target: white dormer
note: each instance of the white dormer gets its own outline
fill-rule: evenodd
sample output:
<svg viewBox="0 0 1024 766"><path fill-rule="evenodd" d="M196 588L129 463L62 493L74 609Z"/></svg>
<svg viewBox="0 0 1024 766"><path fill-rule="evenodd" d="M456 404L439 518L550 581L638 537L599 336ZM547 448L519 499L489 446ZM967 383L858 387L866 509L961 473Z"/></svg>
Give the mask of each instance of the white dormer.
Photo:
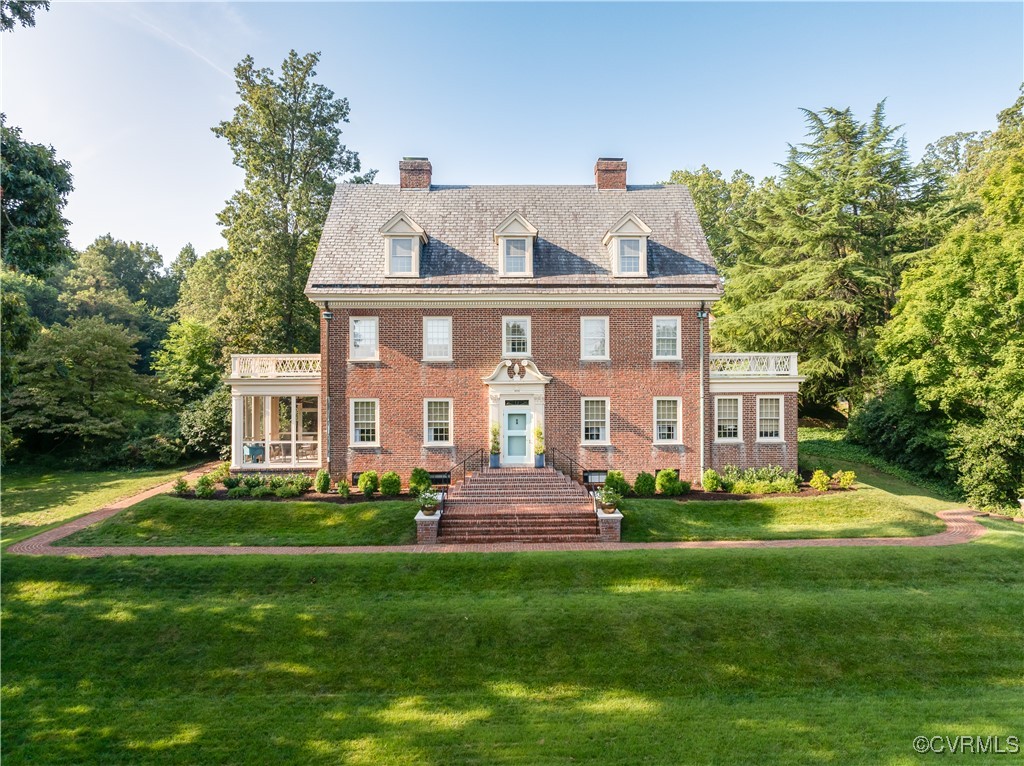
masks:
<svg viewBox="0 0 1024 766"><path fill-rule="evenodd" d="M517 212L513 212L494 229L493 235L498 251L499 275L506 277L533 277L533 251L538 230Z"/></svg>
<svg viewBox="0 0 1024 766"><path fill-rule="evenodd" d="M603 239L603 244L608 247L613 277L647 277L647 243L652 230L633 213L629 211L608 230Z"/></svg>
<svg viewBox="0 0 1024 766"><path fill-rule="evenodd" d="M383 236L385 247L385 275L391 277L418 277L420 273L420 256L422 245L426 243L428 238L424 230L404 212L399 212L378 231Z"/></svg>

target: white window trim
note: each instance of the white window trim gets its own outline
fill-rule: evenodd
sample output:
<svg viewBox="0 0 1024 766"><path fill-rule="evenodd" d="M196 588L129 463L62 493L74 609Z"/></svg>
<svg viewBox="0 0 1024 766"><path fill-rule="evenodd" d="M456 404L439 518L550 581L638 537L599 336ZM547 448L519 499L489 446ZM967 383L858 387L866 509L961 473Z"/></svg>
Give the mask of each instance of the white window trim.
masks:
<svg viewBox="0 0 1024 766"><path fill-rule="evenodd" d="M532 357L532 318L529 316L502 316L502 353L503 357ZM514 320L520 320L525 321L527 348L526 352L514 352L508 351L507 323Z"/></svg>
<svg viewBox="0 0 1024 766"><path fill-rule="evenodd" d="M609 243L613 277L622 278L648 278L647 262L648 258L648 235L632 233L631 234L615 235L611 236ZM620 240L638 240L640 244L639 263L639 272L621 272L620 267Z"/></svg>
<svg viewBox="0 0 1024 766"><path fill-rule="evenodd" d="M422 361L445 361L449 362L453 361L453 350L454 342L452 317L438 316L424 316L422 326ZM429 356L427 352L427 324L428 320L447 320L449 331L449 355L444 357L436 356Z"/></svg>
<svg viewBox="0 0 1024 766"><path fill-rule="evenodd" d="M682 443L682 397L654 397L652 405L653 439L653 444L668 444L677 445ZM658 438L658 426L657 405L659 401L672 401L676 402L676 439L664 440Z"/></svg>
<svg viewBox="0 0 1024 766"><path fill-rule="evenodd" d="M785 413L784 406L785 400L783 396L779 395L756 396L756 420L755 424L757 437L756 441L762 443L780 443L785 441L784 414ZM772 399L779 401L779 437L760 437L761 401Z"/></svg>
<svg viewBox="0 0 1024 766"><path fill-rule="evenodd" d="M387 235L384 236L385 244L385 276L395 278L415 278L419 277L419 269L422 240L414 234L406 234ZM392 246L392 240L397 239L408 239L412 241L412 249L411 270L407 272L396 272L392 270L391 254Z"/></svg>
<svg viewBox="0 0 1024 766"><path fill-rule="evenodd" d="M453 399L449 398L435 398L424 399L423 406L423 442L425 447L449 447L453 446L454 426L454 408ZM448 402L448 418L449 440L444 442L438 441L429 441L428 437L429 433L428 418L428 404L432 402Z"/></svg>
<svg viewBox="0 0 1024 766"><path fill-rule="evenodd" d="M744 403L742 395L724 395L714 397L714 443L725 444L743 443L743 409ZM718 436L719 414L719 402L723 399L732 399L737 400L737 428L738 436L734 438L721 438Z"/></svg>
<svg viewBox="0 0 1024 766"><path fill-rule="evenodd" d="M356 449L363 448L379 448L381 443L380 416L380 400L375 398L354 398L350 400L349 413L349 446ZM354 414L355 406L359 402L374 402L375 426L376 440L373 442L357 442L355 439L355 431L356 427Z"/></svg>
<svg viewBox="0 0 1024 766"><path fill-rule="evenodd" d="M606 361L610 360L610 322L608 316L585 316L580 317L580 360L589 360ZM585 321L602 320L604 324L605 352L605 356L589 356L585 355L585 340L584 331Z"/></svg>
<svg viewBox="0 0 1024 766"><path fill-rule="evenodd" d="M349 342L348 347L349 351L348 356L349 361L358 363L363 362L378 362L380 359L380 316L350 316L349 321ZM355 357L354 334L354 325L357 320L374 320L376 323L376 354L372 357Z"/></svg>
<svg viewBox="0 0 1024 766"><path fill-rule="evenodd" d="M513 278L533 278L533 263L534 243L535 237L529 235L519 234L520 235L498 236L498 245L499 276ZM505 256L506 240L524 240L526 244L525 263L525 270L520 272L507 272L505 268Z"/></svg>
<svg viewBox="0 0 1024 766"><path fill-rule="evenodd" d="M681 318L678 316L654 316L652 319L652 357L656 360L666 360L677 361L681 360L681 344L682 340L681 333ZM657 352L657 336L656 331L659 320L671 320L675 322L676 328L676 345L675 354L671 356L659 356Z"/></svg>
<svg viewBox="0 0 1024 766"><path fill-rule="evenodd" d="M581 397L580 404L581 423L580 426L580 441L581 445L586 447L593 446L611 446L611 440L610 420L611 414L609 397ZM605 404L605 427L606 439L598 441L592 440L586 440L584 437L586 422L585 411L585 403L589 401L603 401Z"/></svg>

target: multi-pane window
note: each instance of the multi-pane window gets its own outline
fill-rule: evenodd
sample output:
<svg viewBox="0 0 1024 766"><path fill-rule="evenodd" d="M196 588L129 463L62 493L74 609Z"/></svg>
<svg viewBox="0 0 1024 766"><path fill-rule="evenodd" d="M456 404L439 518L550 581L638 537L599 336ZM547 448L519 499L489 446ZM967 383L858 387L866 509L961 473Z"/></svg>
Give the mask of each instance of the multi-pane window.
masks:
<svg viewBox="0 0 1024 766"><path fill-rule="evenodd" d="M242 396L242 465L289 465L319 462L319 417L318 396Z"/></svg>
<svg viewBox="0 0 1024 766"><path fill-rule="evenodd" d="M661 442L676 442L679 438L679 400L675 398L655 399L655 440Z"/></svg>
<svg viewBox="0 0 1024 766"><path fill-rule="evenodd" d="M518 318L504 318L504 354L530 354L530 321L528 317L520 317Z"/></svg>
<svg viewBox="0 0 1024 766"><path fill-rule="evenodd" d="M378 317L352 317L350 321L350 358L354 360L378 360Z"/></svg>
<svg viewBox="0 0 1024 766"><path fill-rule="evenodd" d="M582 438L584 442L604 443L608 441L608 400L602 398L582 399Z"/></svg>
<svg viewBox="0 0 1024 766"><path fill-rule="evenodd" d="M721 397L716 399L716 438L720 440L740 439L740 430L739 426L740 416L740 399L736 397Z"/></svg>
<svg viewBox="0 0 1024 766"><path fill-rule="evenodd" d="M391 238L390 243L390 272L393 274L407 274L413 272L413 252L414 244L412 238Z"/></svg>
<svg viewBox="0 0 1024 766"><path fill-rule="evenodd" d="M781 435L781 399L777 397L764 397L758 399L758 439L779 439Z"/></svg>
<svg viewBox="0 0 1024 766"><path fill-rule="evenodd" d="M425 405L425 441L429 444L450 444L452 428L452 409L450 400L426 400Z"/></svg>
<svg viewBox="0 0 1024 766"><path fill-rule="evenodd" d="M654 317L654 357L676 359L680 358L680 325L678 317Z"/></svg>
<svg viewBox="0 0 1024 766"><path fill-rule="evenodd" d="M504 239L504 271L506 274L527 273L527 241L524 239Z"/></svg>
<svg viewBox="0 0 1024 766"><path fill-rule="evenodd" d="M450 360L452 356L452 321L450 317L425 317L424 322L424 359Z"/></svg>
<svg viewBox="0 0 1024 766"><path fill-rule="evenodd" d="M618 239L619 274L641 273L641 266L640 262L641 254L641 241L638 239Z"/></svg>
<svg viewBox="0 0 1024 766"><path fill-rule="evenodd" d="M608 359L608 317L583 317L581 321L581 359Z"/></svg>
<svg viewBox="0 0 1024 766"><path fill-rule="evenodd" d="M356 445L378 445L378 400L352 400L352 443Z"/></svg>

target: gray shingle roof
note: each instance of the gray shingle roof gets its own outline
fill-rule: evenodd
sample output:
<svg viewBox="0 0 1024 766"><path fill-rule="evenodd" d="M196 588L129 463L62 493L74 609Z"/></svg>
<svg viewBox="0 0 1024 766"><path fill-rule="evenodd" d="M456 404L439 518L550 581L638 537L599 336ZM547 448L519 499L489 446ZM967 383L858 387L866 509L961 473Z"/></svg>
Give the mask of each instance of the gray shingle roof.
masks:
<svg viewBox="0 0 1024 766"><path fill-rule="evenodd" d="M571 292L607 288L632 292L670 287L720 289L717 274L688 189L682 185L630 186L625 190L597 190L595 186L432 186L429 191L400 189L397 185L338 184L307 284L307 294L324 291L357 293L408 292L420 286L437 289L449 285L462 291L529 287ZM633 212L653 230L648 243L648 278L612 278L608 248L601 243L604 235L626 212ZM430 241L422 248L419 279L386 277L381 226L402 210L425 229ZM494 228L516 210L539 230L534 251L534 277L529 279L498 277L498 250L493 238Z"/></svg>

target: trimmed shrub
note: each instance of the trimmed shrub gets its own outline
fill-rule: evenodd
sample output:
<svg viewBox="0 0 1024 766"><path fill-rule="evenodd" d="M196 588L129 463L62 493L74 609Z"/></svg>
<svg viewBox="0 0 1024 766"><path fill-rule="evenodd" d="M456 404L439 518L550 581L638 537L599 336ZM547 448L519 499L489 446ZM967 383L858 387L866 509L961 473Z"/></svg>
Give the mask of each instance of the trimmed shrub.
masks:
<svg viewBox="0 0 1024 766"><path fill-rule="evenodd" d="M851 488L856 479L856 475L854 471L837 471L832 477L839 489L847 489Z"/></svg>
<svg viewBox="0 0 1024 766"><path fill-rule="evenodd" d="M376 471L371 470L362 472L359 477L358 483L358 487L367 499L372 498L373 494L377 491L379 484L378 475Z"/></svg>
<svg viewBox="0 0 1024 766"><path fill-rule="evenodd" d="M654 497L656 490L656 484L655 477L649 473L645 472L640 472L635 479L633 490L638 497Z"/></svg>
<svg viewBox="0 0 1024 766"><path fill-rule="evenodd" d="M247 475L242 480L242 484L252 491L264 485L264 477L257 475Z"/></svg>
<svg viewBox="0 0 1024 766"><path fill-rule="evenodd" d="M663 469L657 473L655 483L657 492L666 496L673 497L683 494L681 483L678 478L677 470L672 469Z"/></svg>
<svg viewBox="0 0 1024 766"><path fill-rule="evenodd" d="M342 498L347 500L350 496L350 483L345 479L339 479L336 486L336 493Z"/></svg>
<svg viewBox="0 0 1024 766"><path fill-rule="evenodd" d="M409 483L410 492L415 495L419 495L423 492L432 488L429 473L426 469L417 467L413 469L411 475Z"/></svg>
<svg viewBox="0 0 1024 766"><path fill-rule="evenodd" d="M623 498L630 493L632 488L629 483L625 479L622 472L617 470L611 470L607 472L607 477L604 486L613 490Z"/></svg>
<svg viewBox="0 0 1024 766"><path fill-rule="evenodd" d="M252 498L260 498L274 495L276 492L275 488L268 485L260 485L250 490Z"/></svg>
<svg viewBox="0 0 1024 766"><path fill-rule="evenodd" d="M811 487L821 492L827 492L829 489L831 484L831 480L827 473L819 469L814 471L809 483Z"/></svg>
<svg viewBox="0 0 1024 766"><path fill-rule="evenodd" d="M290 498L299 496L301 492L297 486L291 482L280 487L275 490L275 495L280 498Z"/></svg>
<svg viewBox="0 0 1024 766"><path fill-rule="evenodd" d="M247 487L243 485L239 485L232 488L227 491L227 497L231 499L236 499L249 497L252 491Z"/></svg>
<svg viewBox="0 0 1024 766"><path fill-rule="evenodd" d="M286 485L294 486L298 490L299 494L308 491L314 486L314 479L308 475L302 474L297 474L286 477Z"/></svg>
<svg viewBox="0 0 1024 766"><path fill-rule="evenodd" d="M289 481L288 477L280 475L272 475L266 482L268 486L276 490L286 485Z"/></svg>
<svg viewBox="0 0 1024 766"><path fill-rule="evenodd" d="M221 462L210 474L210 475L214 482L222 482L230 476L230 462Z"/></svg>
<svg viewBox="0 0 1024 766"><path fill-rule="evenodd" d="M722 477L713 469L709 468L704 471L701 482L702 488L706 491L711 492L720 491L723 487Z"/></svg>
<svg viewBox="0 0 1024 766"><path fill-rule="evenodd" d="M393 471L387 471L380 477L380 491L382 496L387 497L395 497L399 495L401 491L401 479L398 473Z"/></svg>
<svg viewBox="0 0 1024 766"><path fill-rule="evenodd" d="M331 483L329 472L325 469L321 469L317 471L314 483L314 487L318 493L324 494L329 492Z"/></svg>
<svg viewBox="0 0 1024 766"><path fill-rule="evenodd" d="M213 496L215 492L215 484L213 479L210 474L205 474L197 480L195 488L195 494L197 498L209 498Z"/></svg>
<svg viewBox="0 0 1024 766"><path fill-rule="evenodd" d="M677 495L683 495L688 494L692 491L692 486L691 482L687 481L679 481L677 484Z"/></svg>
<svg viewBox="0 0 1024 766"><path fill-rule="evenodd" d="M191 488L188 482L184 476L181 476L175 483L173 487L173 492L179 496L183 496L187 494Z"/></svg>
<svg viewBox="0 0 1024 766"><path fill-rule="evenodd" d="M242 478L235 476L228 476L223 479L223 484L225 488L229 490L234 489L238 487L242 484Z"/></svg>

